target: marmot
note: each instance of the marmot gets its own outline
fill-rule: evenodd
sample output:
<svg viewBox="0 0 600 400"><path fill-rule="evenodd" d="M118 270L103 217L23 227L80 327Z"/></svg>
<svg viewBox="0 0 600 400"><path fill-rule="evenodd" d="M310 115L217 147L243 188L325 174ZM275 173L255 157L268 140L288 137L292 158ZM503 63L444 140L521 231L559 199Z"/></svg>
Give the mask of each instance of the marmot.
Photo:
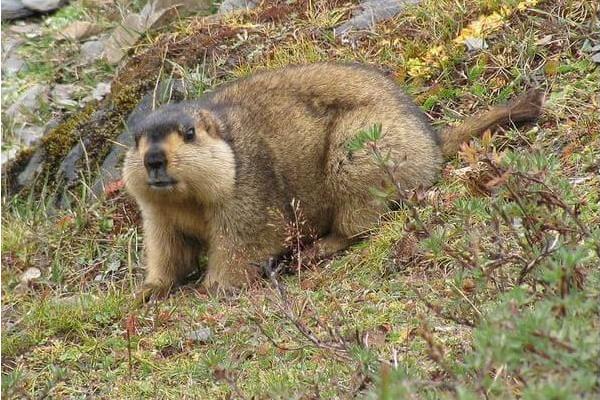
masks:
<svg viewBox="0 0 600 400"><path fill-rule="evenodd" d="M318 63L267 71L221 86L197 100L162 106L145 117L133 129L137 144L127 152L123 174L126 188L135 198L142 211L147 262L147 275L141 297L158 292L164 293L198 266L200 256L206 254L209 261L203 285L222 288L242 285L258 276L254 264L284 252L285 220L292 220L290 203L294 199L300 206L306 223L319 237L316 245L322 255L332 254L349 246L364 232L375 225L387 206L373 196L371 188L386 189L385 175L368 150L348 151L348 143L361 131L381 123L382 137L378 142L397 164L395 180L404 188L429 187L437 178L445 156L455 154L462 142L500 124L536 119L543 103L542 92L533 90L505 106L500 106L478 116L467 118L461 125L438 134L430 125L426 117L394 81L374 68L358 64Z"/></svg>

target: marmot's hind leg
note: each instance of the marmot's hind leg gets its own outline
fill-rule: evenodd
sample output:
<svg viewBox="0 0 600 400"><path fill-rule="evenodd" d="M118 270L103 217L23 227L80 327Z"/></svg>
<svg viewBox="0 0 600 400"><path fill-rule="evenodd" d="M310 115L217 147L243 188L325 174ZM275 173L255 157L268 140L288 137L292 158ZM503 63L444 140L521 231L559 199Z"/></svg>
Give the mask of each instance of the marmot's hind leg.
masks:
<svg viewBox="0 0 600 400"><path fill-rule="evenodd" d="M370 193L365 196L361 196L354 194L347 194L337 200L341 200L334 209L333 222L331 228L330 233L316 242L318 253L320 257L326 257L345 249L359 240L372 229L377 226L379 216L387 210L387 206L382 202L374 198L369 199Z"/></svg>

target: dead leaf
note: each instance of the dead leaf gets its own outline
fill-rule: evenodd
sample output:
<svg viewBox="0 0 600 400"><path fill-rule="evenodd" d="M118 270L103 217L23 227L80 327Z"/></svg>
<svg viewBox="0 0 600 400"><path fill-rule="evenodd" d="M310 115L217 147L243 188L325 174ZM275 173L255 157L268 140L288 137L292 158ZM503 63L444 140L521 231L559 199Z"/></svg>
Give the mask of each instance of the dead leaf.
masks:
<svg viewBox="0 0 600 400"><path fill-rule="evenodd" d="M38 268L32 267L30 267L20 276L21 284L27 285L30 282L41 277L41 272Z"/></svg>
<svg viewBox="0 0 600 400"><path fill-rule="evenodd" d="M100 33L102 31L101 27L91 22L87 21L74 21L60 32L61 37L68 40L78 41Z"/></svg>

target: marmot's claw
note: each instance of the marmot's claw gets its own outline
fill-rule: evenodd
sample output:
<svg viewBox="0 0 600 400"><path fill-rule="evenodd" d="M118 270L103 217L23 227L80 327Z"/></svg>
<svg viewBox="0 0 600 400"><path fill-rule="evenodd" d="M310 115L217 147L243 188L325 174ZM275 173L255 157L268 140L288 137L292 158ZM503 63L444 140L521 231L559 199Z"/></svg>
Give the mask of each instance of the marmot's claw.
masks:
<svg viewBox="0 0 600 400"><path fill-rule="evenodd" d="M154 299L158 299L165 298L168 294L170 290L170 287L160 285L145 283L141 289L135 294L135 299L134 301L136 306L140 306L146 304L150 302Z"/></svg>

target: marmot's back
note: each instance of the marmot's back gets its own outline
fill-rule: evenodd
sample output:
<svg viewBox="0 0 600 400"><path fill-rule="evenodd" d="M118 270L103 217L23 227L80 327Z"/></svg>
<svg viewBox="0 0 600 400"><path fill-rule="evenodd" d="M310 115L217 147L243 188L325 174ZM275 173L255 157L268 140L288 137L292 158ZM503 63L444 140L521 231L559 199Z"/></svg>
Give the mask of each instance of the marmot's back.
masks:
<svg viewBox="0 0 600 400"><path fill-rule="evenodd" d="M369 129L375 124L382 124L384 136L380 143L404 164L398 180L410 188L419 184L430 185L434 180L442 160L436 136L423 114L393 81L374 69L360 65L348 64L321 63L311 65L290 67L280 70L262 72L248 78L224 86L213 93L210 101L217 107L231 107L225 115L236 127L236 136L249 136L265 144L276 169L289 184L291 194L311 209L319 208L338 201L339 196L347 192L370 193L369 188L380 186L382 174L371 155L363 150L350 155L346 145L362 130Z"/></svg>

